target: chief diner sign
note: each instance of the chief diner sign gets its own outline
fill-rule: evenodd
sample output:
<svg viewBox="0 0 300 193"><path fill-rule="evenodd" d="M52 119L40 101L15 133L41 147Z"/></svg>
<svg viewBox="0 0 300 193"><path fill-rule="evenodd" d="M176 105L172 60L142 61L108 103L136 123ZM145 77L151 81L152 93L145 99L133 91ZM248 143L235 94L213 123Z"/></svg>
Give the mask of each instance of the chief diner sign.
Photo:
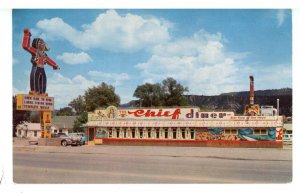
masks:
<svg viewBox="0 0 300 193"><path fill-rule="evenodd" d="M97 110L93 113L89 113L88 118L89 121L94 121L112 119L145 119L166 120L189 119L212 119L229 117L234 116L234 112L200 112L200 109L195 107L187 108L155 108L148 109L150 108L134 109L118 109L113 106L111 106L106 109Z"/></svg>

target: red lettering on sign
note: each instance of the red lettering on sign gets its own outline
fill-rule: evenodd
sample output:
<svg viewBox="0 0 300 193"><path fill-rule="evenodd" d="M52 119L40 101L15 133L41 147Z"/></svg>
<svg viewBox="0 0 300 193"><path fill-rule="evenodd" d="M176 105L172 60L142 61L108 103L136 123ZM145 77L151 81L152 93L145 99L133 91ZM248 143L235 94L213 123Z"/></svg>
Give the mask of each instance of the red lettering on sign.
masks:
<svg viewBox="0 0 300 193"><path fill-rule="evenodd" d="M161 109L157 112L156 112L152 110L148 110L138 109L140 110L132 111L128 111L128 114L132 114L136 117L143 117L141 116L148 117L171 117L173 119L179 119L179 116L181 112L180 113L180 109L174 109L176 110L172 113L169 111L164 111Z"/></svg>

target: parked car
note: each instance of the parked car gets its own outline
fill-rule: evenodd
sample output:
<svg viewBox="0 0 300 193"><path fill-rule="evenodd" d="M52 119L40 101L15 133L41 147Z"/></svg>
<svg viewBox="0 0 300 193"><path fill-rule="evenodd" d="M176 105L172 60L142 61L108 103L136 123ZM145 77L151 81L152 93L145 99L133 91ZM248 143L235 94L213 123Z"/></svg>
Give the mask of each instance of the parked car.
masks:
<svg viewBox="0 0 300 193"><path fill-rule="evenodd" d="M87 140L85 133L79 132L81 133L69 133L69 135L70 137L79 138L79 139L81 143L81 145L85 145Z"/></svg>
<svg viewBox="0 0 300 193"><path fill-rule="evenodd" d="M53 137L62 139L61 140L61 144L62 146L73 145L81 145L80 138L78 137L73 137L66 135L68 134L62 133L57 133L52 135L54 136Z"/></svg>

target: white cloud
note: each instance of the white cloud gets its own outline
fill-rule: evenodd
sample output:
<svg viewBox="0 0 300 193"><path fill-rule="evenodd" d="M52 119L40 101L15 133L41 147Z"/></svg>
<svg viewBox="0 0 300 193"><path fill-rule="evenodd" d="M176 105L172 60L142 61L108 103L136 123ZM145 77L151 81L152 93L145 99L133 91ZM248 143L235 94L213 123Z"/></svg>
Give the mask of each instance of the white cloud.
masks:
<svg viewBox="0 0 300 193"><path fill-rule="evenodd" d="M83 95L85 91L88 88L92 87L97 85L97 83L93 81L87 79L81 75L77 75L72 78L65 77L59 73L55 72L52 77L48 77L47 84L47 93L49 93L49 96L54 96L55 98L55 107L56 109L67 106L70 101L74 99L80 95Z"/></svg>
<svg viewBox="0 0 300 193"><path fill-rule="evenodd" d="M278 10L277 13L277 19L278 27L279 27L283 24L286 17L286 10Z"/></svg>
<svg viewBox="0 0 300 193"><path fill-rule="evenodd" d="M103 80L99 81L94 81L87 78L81 75L77 75L71 78L66 77L59 73L55 72L52 76L48 78L47 91L50 95L55 97L55 108L58 109L62 107L68 106L68 103L80 95L84 95L84 94L87 89L100 84L100 82L105 82L114 86L116 90L116 94L120 96L122 103L130 101L132 97L132 88L128 88L121 85L122 81L129 79L128 75L126 73L116 74L105 73L96 71L89 72L89 76L101 77L110 81ZM115 85L110 82L120 83ZM17 93L17 89L13 89L16 91Z"/></svg>
<svg viewBox="0 0 300 193"><path fill-rule="evenodd" d="M237 87L235 76L238 70L238 68L236 64L237 60L241 58L242 54L227 53L224 47L222 33L211 34L203 30L202 30L192 36L192 37L171 42L160 45L153 49L153 54L149 60L143 63L136 64L136 68L141 69L144 80L149 80L159 82L167 77L172 77L179 81L184 85L188 86L191 94L207 94L211 95L220 93L220 91L224 92L231 91ZM240 56L235 59L234 55Z"/></svg>
<svg viewBox="0 0 300 193"><path fill-rule="evenodd" d="M258 62L259 63L251 63L251 65L239 65L238 71L233 75L235 77L236 83L235 81L236 86L231 88L233 90L228 90L230 87L225 91L227 92L238 91L248 91L249 89L249 76L253 74L254 78L255 90L276 89L282 88L289 87L291 88L292 78L292 70L291 66L293 65L287 63L283 64L274 64L270 65L262 64Z"/></svg>
<svg viewBox="0 0 300 193"><path fill-rule="evenodd" d="M165 42L170 39L169 30L171 24L164 20L153 17L151 18L147 18L135 15L129 13L124 16L119 15L115 10L109 10L101 14L90 24L86 24L82 26L83 30L82 31L78 30L66 23L60 18L45 19L38 22L37 27L45 33L41 35L47 37L48 39L55 38L59 38L67 40L76 47L85 50L93 48L98 48L118 52L131 52L150 47L159 43Z"/></svg>
<svg viewBox="0 0 300 193"><path fill-rule="evenodd" d="M92 59L88 54L84 52L76 53L66 53L66 52L61 55L57 56L57 59L61 60L65 63L68 64L72 64L72 65L76 64L80 64L87 63L92 61Z"/></svg>
<svg viewBox="0 0 300 193"><path fill-rule="evenodd" d="M119 73L121 74L115 73L107 73L100 71L89 71L88 74L89 75L93 77L101 80L102 81L107 82L113 85L114 86L121 86L124 81L129 80L129 75L126 73Z"/></svg>

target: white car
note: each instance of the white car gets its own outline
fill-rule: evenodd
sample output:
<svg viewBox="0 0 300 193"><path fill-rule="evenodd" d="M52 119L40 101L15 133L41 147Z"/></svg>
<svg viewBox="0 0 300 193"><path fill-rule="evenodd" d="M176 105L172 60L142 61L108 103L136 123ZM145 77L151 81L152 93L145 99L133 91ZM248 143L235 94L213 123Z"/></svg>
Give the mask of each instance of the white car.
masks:
<svg viewBox="0 0 300 193"><path fill-rule="evenodd" d="M72 138L73 138L80 141L81 143L81 145L85 145L86 141L86 137L84 133L69 133L68 135Z"/></svg>
<svg viewBox="0 0 300 193"><path fill-rule="evenodd" d="M78 137L73 137L66 135L68 134L62 133L58 133L53 136L61 139L61 144L62 146L73 145L81 145L80 138Z"/></svg>

